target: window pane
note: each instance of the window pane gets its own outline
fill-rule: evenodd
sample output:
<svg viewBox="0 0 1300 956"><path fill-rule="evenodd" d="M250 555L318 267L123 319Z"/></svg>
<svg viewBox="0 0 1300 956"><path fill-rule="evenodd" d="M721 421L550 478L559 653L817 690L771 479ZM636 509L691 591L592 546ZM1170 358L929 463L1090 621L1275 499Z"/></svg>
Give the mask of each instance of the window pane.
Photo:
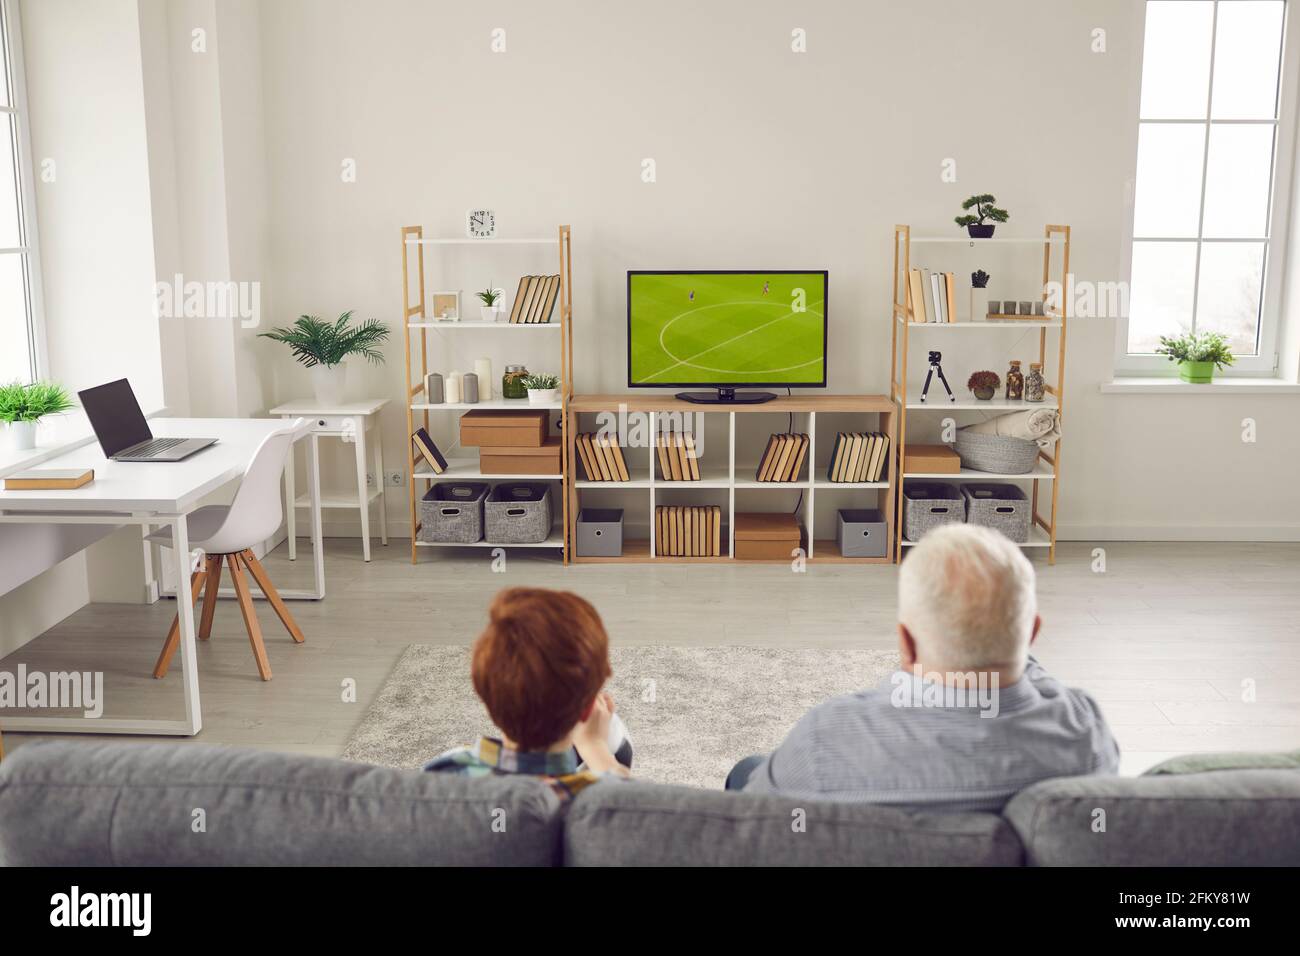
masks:
<svg viewBox="0 0 1300 956"><path fill-rule="evenodd" d="M3 9L4 4L0 4L0 105L12 105L8 81L8 33L9 25Z"/></svg>
<svg viewBox="0 0 1300 956"><path fill-rule="evenodd" d="M1140 128L1135 199L1134 235L1138 237L1195 237L1198 231L1205 128L1202 124L1142 124Z"/></svg>
<svg viewBox="0 0 1300 956"><path fill-rule="evenodd" d="M27 308L22 268L23 255L19 254L0 255L0 382L10 382L15 380L30 381L31 377Z"/></svg>
<svg viewBox="0 0 1300 956"><path fill-rule="evenodd" d="M14 132L16 125L16 117L11 114L0 114L0 248L12 248L22 245L19 226L18 207L19 188L14 161Z"/></svg>
<svg viewBox="0 0 1300 956"><path fill-rule="evenodd" d="M1152 353L1159 342L1159 336L1176 334L1191 329L1193 303L1192 294L1195 281L1196 242L1175 243L1133 242L1128 351L1132 353Z"/></svg>
<svg viewBox="0 0 1300 956"><path fill-rule="evenodd" d="M1187 0L1187 2L1151 2L1147 4L1140 117L1155 119L1205 119L1208 99L1211 40L1213 28L1213 3L1208 0Z"/></svg>
<svg viewBox="0 0 1300 956"><path fill-rule="evenodd" d="M1236 0L1219 4L1214 59L1214 71L1211 116L1222 119L1271 119L1276 117L1279 67L1284 4L1279 0Z"/></svg>
<svg viewBox="0 0 1300 956"><path fill-rule="evenodd" d="M1196 326L1199 331L1217 331L1226 335L1234 352L1239 355L1257 354L1257 338L1264 258L1264 243L1219 243L1207 242L1202 245Z"/></svg>
<svg viewBox="0 0 1300 956"><path fill-rule="evenodd" d="M1273 124L1251 125L1212 125L1207 168L1203 236L1209 238L1264 238L1267 230L1274 129Z"/></svg>

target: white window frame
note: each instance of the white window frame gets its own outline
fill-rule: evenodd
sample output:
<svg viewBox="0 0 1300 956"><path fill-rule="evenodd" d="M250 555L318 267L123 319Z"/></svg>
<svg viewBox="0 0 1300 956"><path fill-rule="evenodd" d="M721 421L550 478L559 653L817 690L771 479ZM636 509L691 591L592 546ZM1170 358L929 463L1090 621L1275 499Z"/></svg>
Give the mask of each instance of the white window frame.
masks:
<svg viewBox="0 0 1300 956"><path fill-rule="evenodd" d="M15 142L15 169L18 180L19 223L23 246L0 249L0 255L20 255L24 257L28 312L27 316L30 358L30 373L33 380L48 378L49 370L39 250L35 189L36 169L32 159L30 124L19 0L0 0L0 13L4 18L4 39L7 43L6 57L10 95L10 106L0 106L0 114L10 114L17 117Z"/></svg>
<svg viewBox="0 0 1300 956"><path fill-rule="evenodd" d="M1296 114L1300 99L1297 92L1297 76L1300 72L1300 16L1292 16L1293 0L1284 0L1281 59L1272 169L1272 195L1263 236L1266 245L1259 327L1259 355L1238 357L1231 369L1232 376L1274 376L1279 368L1279 336L1287 255L1286 242L1290 220ZM1126 287L1131 287L1138 133L1142 123L1205 123L1207 157L1211 119L1208 99L1213 93L1214 48L1218 9L1216 5L1211 35L1211 59L1205 120L1142 119L1139 91L1134 122L1134 144L1132 184L1124 221L1122 277ZM1176 366L1161 355L1128 353L1128 315L1124 314L1116 321L1116 351L1115 370L1118 375L1177 375ZM1137 7L1140 32L1139 49L1144 49L1147 4L1164 0L1148 0ZM1239 122L1260 125L1270 121L1214 120L1219 126ZM1201 181L1201 204L1203 212L1206 183L1204 160ZM1200 238L1179 237L1168 241L1203 243ZM1162 237L1142 236L1141 240L1158 240ZM1211 240L1219 241L1258 241L1258 237L1246 240ZM1220 4L1235 0L1218 0Z"/></svg>

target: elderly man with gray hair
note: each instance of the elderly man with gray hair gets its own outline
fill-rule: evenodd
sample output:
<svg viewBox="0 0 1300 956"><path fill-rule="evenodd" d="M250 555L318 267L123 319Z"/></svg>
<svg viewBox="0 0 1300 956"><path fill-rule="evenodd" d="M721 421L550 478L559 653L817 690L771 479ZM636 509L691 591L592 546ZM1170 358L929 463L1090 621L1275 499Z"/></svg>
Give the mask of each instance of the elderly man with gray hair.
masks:
<svg viewBox="0 0 1300 956"><path fill-rule="evenodd" d="M1018 547L996 531L967 525L948 525L929 532L910 552L899 571L899 645L901 668L879 686L829 700L806 713L772 754L742 759L728 778L726 788L934 811L999 811L1010 797L1030 783L1054 777L1117 772L1119 749L1095 702L1086 693L1060 685L1028 652L1040 629L1033 567Z"/></svg>

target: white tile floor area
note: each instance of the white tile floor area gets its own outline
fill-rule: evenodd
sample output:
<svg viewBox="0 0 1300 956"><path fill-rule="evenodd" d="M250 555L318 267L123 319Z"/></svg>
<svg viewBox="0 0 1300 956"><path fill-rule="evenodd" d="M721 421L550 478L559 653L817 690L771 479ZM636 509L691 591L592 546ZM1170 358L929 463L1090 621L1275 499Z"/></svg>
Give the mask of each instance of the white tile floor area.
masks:
<svg viewBox="0 0 1300 956"><path fill-rule="evenodd" d="M200 647L199 662L205 722L199 740L332 755L339 751L403 648L411 642L469 644L482 626L488 600L501 587L524 583L575 590L596 604L615 643L746 644L803 647L893 647L896 570L890 567L811 566L802 575L782 566L588 565L564 568L554 558L511 552L503 573L493 573L489 556L475 552L439 553L412 567L402 540L374 548L374 560L366 565L354 540L328 540L328 597L324 602L291 604L308 642L295 648L265 603L258 606L275 680L258 680L236 605L221 601L211 643ZM1037 557L1043 631L1035 652L1053 673L1097 697L1124 750L1124 773L1137 773L1168 755L1192 751L1300 748L1300 544L1105 544L1105 572L1098 570L1093 545L1066 543L1054 568ZM178 709L180 680L153 681L149 673L175 606L166 600L154 606L92 605L0 662L0 668L104 670L110 713L156 716ZM309 544L304 541L297 562L289 563L283 547L265 561L274 581L285 587L306 585L311 573ZM357 701L344 700L343 681L356 681ZM28 738L12 733L5 741L12 748Z"/></svg>

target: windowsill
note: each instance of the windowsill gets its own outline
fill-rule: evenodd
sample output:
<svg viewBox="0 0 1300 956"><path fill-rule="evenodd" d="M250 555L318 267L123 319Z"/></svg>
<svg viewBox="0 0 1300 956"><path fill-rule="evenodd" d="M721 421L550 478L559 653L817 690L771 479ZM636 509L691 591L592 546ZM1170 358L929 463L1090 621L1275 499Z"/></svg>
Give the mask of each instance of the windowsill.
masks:
<svg viewBox="0 0 1300 956"><path fill-rule="evenodd" d="M1112 381L1100 383L1099 390L1102 394L1182 395L1266 395L1295 394L1300 393L1300 384L1276 378L1216 378L1211 384L1191 384L1171 377L1118 377Z"/></svg>

